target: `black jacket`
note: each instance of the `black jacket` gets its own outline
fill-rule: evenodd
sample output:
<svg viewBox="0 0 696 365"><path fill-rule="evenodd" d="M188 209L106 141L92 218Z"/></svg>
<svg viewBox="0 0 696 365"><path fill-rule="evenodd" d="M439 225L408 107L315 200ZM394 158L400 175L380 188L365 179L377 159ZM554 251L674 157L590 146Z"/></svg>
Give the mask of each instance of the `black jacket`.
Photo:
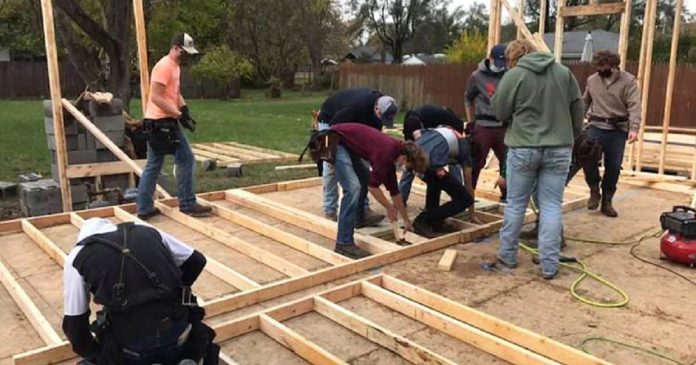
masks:
<svg viewBox="0 0 696 365"><path fill-rule="evenodd" d="M327 98L321 106L319 121L331 125L342 123L358 123L367 125L380 130L382 129L382 122L375 114L374 110L376 102L383 94L376 90L368 88L353 88L342 90Z"/></svg>

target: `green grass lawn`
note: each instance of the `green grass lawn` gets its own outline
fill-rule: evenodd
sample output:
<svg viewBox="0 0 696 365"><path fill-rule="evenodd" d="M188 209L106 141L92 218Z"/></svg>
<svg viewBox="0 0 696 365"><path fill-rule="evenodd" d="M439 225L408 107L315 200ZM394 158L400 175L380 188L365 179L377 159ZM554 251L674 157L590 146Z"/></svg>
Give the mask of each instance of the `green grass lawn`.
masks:
<svg viewBox="0 0 696 365"><path fill-rule="evenodd" d="M292 92L285 92L283 98L274 100L266 98L261 90L244 91L242 98L228 101L212 100L188 100L192 115L198 121L198 130L194 133L188 133L191 142L234 141L299 154L307 140L312 108L317 110L328 92L319 92L303 94ZM44 129L42 102L38 100L22 100L20 101L0 101L0 121L5 127L0 136L0 180L16 181L18 174L34 171L50 176L50 157ZM271 164L245 167L245 178L227 178L222 171L208 173L198 172L197 191L207 191L310 176L315 172L311 170L276 172ZM134 99L131 103L132 116L140 117L140 100ZM172 171L168 166L164 171Z"/></svg>

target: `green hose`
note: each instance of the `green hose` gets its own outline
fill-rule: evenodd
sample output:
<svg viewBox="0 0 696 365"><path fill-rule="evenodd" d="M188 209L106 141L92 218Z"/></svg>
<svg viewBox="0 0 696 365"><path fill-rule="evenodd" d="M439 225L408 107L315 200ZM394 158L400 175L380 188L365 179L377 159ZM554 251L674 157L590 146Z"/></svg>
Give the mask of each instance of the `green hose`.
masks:
<svg viewBox="0 0 696 365"><path fill-rule="evenodd" d="M622 347L642 352L659 358L670 362L677 365L692 365L696 364L696 362L689 364L685 363L653 350L645 348L606 338L602 337L592 337L584 339L580 344L580 347L582 351L588 354L592 353L586 349L585 345L590 342L605 342Z"/></svg>

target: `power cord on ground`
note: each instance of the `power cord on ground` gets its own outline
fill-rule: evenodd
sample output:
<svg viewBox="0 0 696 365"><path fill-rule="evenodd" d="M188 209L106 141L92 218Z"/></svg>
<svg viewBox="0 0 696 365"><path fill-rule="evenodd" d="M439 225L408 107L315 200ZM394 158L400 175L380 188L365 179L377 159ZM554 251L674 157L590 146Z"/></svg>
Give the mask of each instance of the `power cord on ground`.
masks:
<svg viewBox="0 0 696 365"><path fill-rule="evenodd" d="M685 363L673 358L658 352L651 349L641 347L623 342L602 337L590 337L585 339L580 343L580 347L582 351L588 354L592 353L584 346L588 343L593 342L604 342L623 347L633 350L642 352L659 358L667 361L671 362L676 365L692 365L696 364L696 362L689 364Z"/></svg>

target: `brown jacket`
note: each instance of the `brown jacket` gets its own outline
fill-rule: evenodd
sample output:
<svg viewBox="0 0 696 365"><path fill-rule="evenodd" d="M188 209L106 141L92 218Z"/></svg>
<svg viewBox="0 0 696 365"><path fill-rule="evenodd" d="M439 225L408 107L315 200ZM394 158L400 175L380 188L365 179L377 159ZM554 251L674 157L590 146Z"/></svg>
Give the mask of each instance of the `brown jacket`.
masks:
<svg viewBox="0 0 696 365"><path fill-rule="evenodd" d="M626 71L621 71L612 76L609 83L608 83L596 73L592 75L588 78L585 92L583 96L585 106L588 116L592 116L602 118L613 118L624 117L628 118L628 122L619 123L618 126L622 131L638 131L641 123L641 102L640 95L635 77ZM594 126L601 129L614 129L614 125L598 121L590 121L590 125Z"/></svg>

